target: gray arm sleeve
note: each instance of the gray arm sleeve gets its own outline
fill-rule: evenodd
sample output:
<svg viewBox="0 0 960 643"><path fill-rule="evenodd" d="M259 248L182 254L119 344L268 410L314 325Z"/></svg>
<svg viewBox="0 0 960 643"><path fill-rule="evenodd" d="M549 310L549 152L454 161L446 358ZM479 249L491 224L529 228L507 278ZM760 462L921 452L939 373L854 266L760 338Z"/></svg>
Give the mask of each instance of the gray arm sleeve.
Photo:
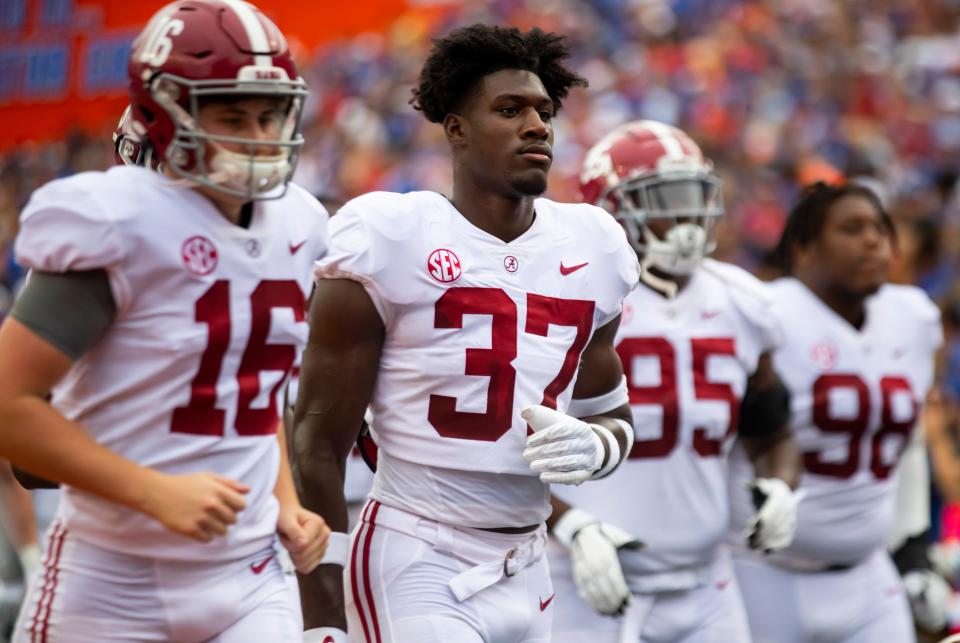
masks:
<svg viewBox="0 0 960 643"><path fill-rule="evenodd" d="M57 273L33 271L15 302L10 315L72 359L77 360L105 334L116 315L116 307L106 270L98 270Z"/></svg>

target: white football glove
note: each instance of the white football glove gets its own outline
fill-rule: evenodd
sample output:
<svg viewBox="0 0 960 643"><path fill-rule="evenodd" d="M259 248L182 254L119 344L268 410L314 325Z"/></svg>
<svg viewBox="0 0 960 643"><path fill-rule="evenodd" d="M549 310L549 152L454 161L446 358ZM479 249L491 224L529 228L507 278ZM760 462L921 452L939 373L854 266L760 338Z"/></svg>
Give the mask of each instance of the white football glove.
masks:
<svg viewBox="0 0 960 643"><path fill-rule="evenodd" d="M539 473L541 482L578 485L592 477L602 467L605 451L603 443L590 424L541 405L533 405L524 409L520 414L535 432L526 439L526 447L522 455L534 472Z"/></svg>
<svg viewBox="0 0 960 643"><path fill-rule="evenodd" d="M345 631L332 627L323 627L319 628L315 628L305 631L303 635L303 643L348 643L349 640Z"/></svg>
<svg viewBox="0 0 960 643"><path fill-rule="evenodd" d="M922 629L931 634L936 634L942 631L947 624L949 605L952 592L950 585L943 577L931 570L919 569L908 571L902 579L916 624Z"/></svg>
<svg viewBox="0 0 960 643"><path fill-rule="evenodd" d="M768 553L784 549L792 543L796 531L797 507L800 498L783 480L776 478L759 478L746 483L747 490L751 492L756 511L748 522L744 534L745 541L750 548Z"/></svg>
<svg viewBox="0 0 960 643"><path fill-rule="evenodd" d="M553 530L554 536L570 550L573 577L580 597L599 613L607 615L622 614L631 597L618 556L618 549L623 548L641 549L643 544L625 531L611 524L598 522L596 518L585 512L577 509L569 509L557 522Z"/></svg>

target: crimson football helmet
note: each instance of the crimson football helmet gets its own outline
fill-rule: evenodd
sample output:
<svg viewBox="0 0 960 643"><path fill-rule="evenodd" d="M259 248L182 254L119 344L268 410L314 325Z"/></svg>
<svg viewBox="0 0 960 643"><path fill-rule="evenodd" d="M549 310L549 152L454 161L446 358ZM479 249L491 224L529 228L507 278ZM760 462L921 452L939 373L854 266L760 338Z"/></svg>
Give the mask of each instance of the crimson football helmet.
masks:
<svg viewBox="0 0 960 643"><path fill-rule="evenodd" d="M301 145L300 118L307 89L304 80L298 76L286 39L274 23L254 6L241 0L177 0L159 10L134 42L128 67L130 107L126 128L138 138L127 137L124 152L136 152L130 159L147 153L132 147L148 145L155 161L181 177L234 196L252 199L278 198L293 174ZM275 97L285 100L286 110L279 138L267 141L209 134L198 125L199 108L204 99L233 97ZM221 143L245 145L246 154L226 150ZM272 151L267 155L255 153L266 148Z"/></svg>
<svg viewBox="0 0 960 643"><path fill-rule="evenodd" d="M644 267L652 266L670 274L689 275L716 246L715 221L724 214L720 180L698 146L682 130L656 121L642 120L628 123L614 130L589 150L584 161L580 183L583 200L603 207L613 214L624 227L631 243L640 255ZM654 224L655 219L672 221L669 227Z"/></svg>

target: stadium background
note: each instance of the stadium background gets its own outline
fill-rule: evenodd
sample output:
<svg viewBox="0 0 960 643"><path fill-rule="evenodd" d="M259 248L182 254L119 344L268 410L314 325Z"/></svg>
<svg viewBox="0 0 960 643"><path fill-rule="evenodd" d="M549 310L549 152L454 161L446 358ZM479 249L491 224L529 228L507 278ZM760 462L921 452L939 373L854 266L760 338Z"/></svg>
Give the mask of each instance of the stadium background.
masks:
<svg viewBox="0 0 960 643"><path fill-rule="evenodd" d="M590 89L572 93L556 121L557 145L548 195L559 200L577 200L577 173L586 148L614 126L640 116L673 123L686 130L715 162L724 181L727 211L718 256L765 274L765 257L778 236L787 211L801 185L819 179L835 181L847 176L866 177L883 195L897 223L900 244L893 280L921 285L943 308L947 345L939 379L948 399L960 396L960 287L955 275L960 246L960 198L957 187L960 144L960 0L493 0L446 2L439 0L362 0L357 2L262 0L257 4L287 32L311 90L303 124L307 141L295 180L333 204L369 190L449 189L449 158L441 131L408 106L408 95L433 36L476 21L542 28L566 33L574 46L573 67L590 80ZM56 177L108 166L113 161L110 134L126 102L126 59L131 39L163 1L0 0L0 318L23 276L12 255L18 214L33 189ZM934 521L945 573L955 576L960 523L950 501L960 501L960 482L935 488ZM957 424L952 404L941 419L951 431ZM956 461L956 449L942 456Z"/></svg>

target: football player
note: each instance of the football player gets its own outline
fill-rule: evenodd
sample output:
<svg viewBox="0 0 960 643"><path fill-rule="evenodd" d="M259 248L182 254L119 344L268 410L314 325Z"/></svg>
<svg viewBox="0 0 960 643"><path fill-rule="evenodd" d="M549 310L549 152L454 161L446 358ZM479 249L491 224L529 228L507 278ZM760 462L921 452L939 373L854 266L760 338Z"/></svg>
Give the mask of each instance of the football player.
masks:
<svg viewBox="0 0 960 643"><path fill-rule="evenodd" d="M21 612L14 641L258 641L299 639L303 625L274 553L279 538L301 570L310 571L324 552L328 530L320 517L300 506L285 457L279 395L306 337L305 305L313 262L326 251L326 214L310 194L289 183L300 145L299 118L306 91L280 30L254 6L237 0L179 0L158 11L135 41L129 65L131 109L124 129L131 137L119 152L147 167L119 167L54 181L34 192L22 215L16 258L31 270L30 279L0 331L0 455L30 473L63 484L63 496L45 557Z"/></svg>
<svg viewBox="0 0 960 643"><path fill-rule="evenodd" d="M304 355L294 434L294 469L307 506L325 515L335 531L347 528L342 473L368 404L374 416L373 436L380 448L373 489L353 538L343 586L339 568L324 565L301 581L308 640L343 640L347 622L352 641L443 643L544 641L550 637L552 587L544 554L545 520L550 511L548 483L576 484L608 475L628 452L633 437L623 372L613 344L623 297L638 283L638 263L622 229L600 207L562 204L542 198L553 156L553 117L570 88L586 82L563 65L568 50L560 35L475 24L437 40L422 70L412 103L429 121L441 124L453 157L453 192L371 193L348 202L331 222L331 251L317 266L318 287L311 305L309 343ZM575 416L567 412L572 398L577 398Z"/></svg>
<svg viewBox="0 0 960 643"><path fill-rule="evenodd" d="M804 464L795 540L786 550L764 557L738 547L734 562L756 643L862 643L915 641L909 606L899 574L884 547L894 524L898 459L909 441L933 377L935 352L943 340L938 309L919 288L887 284L894 228L880 201L870 189L853 183L838 186L819 183L807 189L789 215L776 252L785 276L772 284L773 312L784 329L786 341L774 354L774 364L791 393L792 421ZM734 497L733 525L743 525L747 507ZM736 490L745 480L742 463L735 459L731 489Z"/></svg>
<svg viewBox="0 0 960 643"><path fill-rule="evenodd" d="M758 476L739 492L757 503L747 536L748 546L767 552L789 544L794 528L795 502L792 490L799 472L798 453L789 428L787 394L771 365L770 352L783 340L763 285L740 268L706 258L714 248L714 228L723 211L720 179L695 142L678 128L645 119L615 129L587 153L580 184L585 201L605 207L625 228L642 265L641 286L627 297L615 344L626 373L637 436L629 457L616 477L590 486L556 488L552 529L551 562L559 601L564 606L554 621L554 641L750 642L746 617L727 548L721 542L729 523L729 503L726 492L727 455L737 434L749 451ZM625 615L617 620L600 615Z"/></svg>

